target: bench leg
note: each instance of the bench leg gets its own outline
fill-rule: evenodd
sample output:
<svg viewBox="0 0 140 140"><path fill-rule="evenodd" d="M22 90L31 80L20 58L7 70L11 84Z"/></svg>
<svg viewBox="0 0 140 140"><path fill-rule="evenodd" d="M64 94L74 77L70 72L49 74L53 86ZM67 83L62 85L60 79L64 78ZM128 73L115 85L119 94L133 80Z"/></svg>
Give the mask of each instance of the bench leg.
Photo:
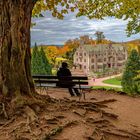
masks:
<svg viewBox="0 0 140 140"><path fill-rule="evenodd" d="M43 88L42 91L43 92L44 90L46 94L47 93L48 96L48 87L41 87Z"/></svg>
<svg viewBox="0 0 140 140"><path fill-rule="evenodd" d="M79 102L81 98L83 95L83 99L86 100L85 93L83 89L80 89L81 96L79 98Z"/></svg>
<svg viewBox="0 0 140 140"><path fill-rule="evenodd" d="M85 92L83 92L84 101L85 100L86 100L85 96Z"/></svg>

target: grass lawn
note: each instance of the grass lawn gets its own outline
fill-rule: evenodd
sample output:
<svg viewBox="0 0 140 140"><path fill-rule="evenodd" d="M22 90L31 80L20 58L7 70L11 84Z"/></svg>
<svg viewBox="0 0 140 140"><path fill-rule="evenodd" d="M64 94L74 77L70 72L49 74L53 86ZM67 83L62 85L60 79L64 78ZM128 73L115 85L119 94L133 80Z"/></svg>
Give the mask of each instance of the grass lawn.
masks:
<svg viewBox="0 0 140 140"><path fill-rule="evenodd" d="M122 88L111 87L107 86L93 86L92 89L104 89L109 90L122 91Z"/></svg>
<svg viewBox="0 0 140 140"><path fill-rule="evenodd" d="M116 77L114 78L108 79L103 81L103 83L115 85L117 85L121 86L121 80L118 80L120 79Z"/></svg>

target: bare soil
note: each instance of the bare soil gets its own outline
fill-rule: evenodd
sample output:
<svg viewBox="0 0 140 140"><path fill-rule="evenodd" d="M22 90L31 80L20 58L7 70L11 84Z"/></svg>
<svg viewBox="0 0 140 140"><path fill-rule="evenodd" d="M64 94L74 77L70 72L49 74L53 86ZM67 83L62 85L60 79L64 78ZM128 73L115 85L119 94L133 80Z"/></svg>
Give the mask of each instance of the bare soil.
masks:
<svg viewBox="0 0 140 140"><path fill-rule="evenodd" d="M49 89L49 96L44 93L37 97L45 101L45 105L37 104L26 105L18 108L14 110L14 114L10 115L9 114L5 104L3 103L0 104L0 140L140 140L140 97L131 97L117 93L113 91L108 91L94 90L89 93L86 93L86 100L84 100L82 96L79 102L79 97L70 97L70 96L67 90L59 89ZM7 115L7 119L5 119Z"/></svg>

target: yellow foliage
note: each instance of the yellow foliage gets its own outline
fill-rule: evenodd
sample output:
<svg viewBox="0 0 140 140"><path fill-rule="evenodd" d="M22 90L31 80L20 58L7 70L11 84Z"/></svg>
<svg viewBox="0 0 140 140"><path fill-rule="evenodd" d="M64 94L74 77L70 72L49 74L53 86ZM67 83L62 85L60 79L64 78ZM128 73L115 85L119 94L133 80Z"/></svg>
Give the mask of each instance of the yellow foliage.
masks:
<svg viewBox="0 0 140 140"><path fill-rule="evenodd" d="M134 49L136 49L138 52L138 45L133 43L129 43L127 44L128 48L128 54L130 54L130 52Z"/></svg>

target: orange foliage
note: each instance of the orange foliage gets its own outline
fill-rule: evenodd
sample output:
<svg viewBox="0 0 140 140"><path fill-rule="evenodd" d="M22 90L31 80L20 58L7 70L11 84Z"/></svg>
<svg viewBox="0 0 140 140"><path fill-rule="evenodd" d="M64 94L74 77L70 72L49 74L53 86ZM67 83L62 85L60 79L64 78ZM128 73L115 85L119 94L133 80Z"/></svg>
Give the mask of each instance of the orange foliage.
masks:
<svg viewBox="0 0 140 140"><path fill-rule="evenodd" d="M59 48L59 55L62 55L71 50L70 49L67 45L62 46L64 47Z"/></svg>

